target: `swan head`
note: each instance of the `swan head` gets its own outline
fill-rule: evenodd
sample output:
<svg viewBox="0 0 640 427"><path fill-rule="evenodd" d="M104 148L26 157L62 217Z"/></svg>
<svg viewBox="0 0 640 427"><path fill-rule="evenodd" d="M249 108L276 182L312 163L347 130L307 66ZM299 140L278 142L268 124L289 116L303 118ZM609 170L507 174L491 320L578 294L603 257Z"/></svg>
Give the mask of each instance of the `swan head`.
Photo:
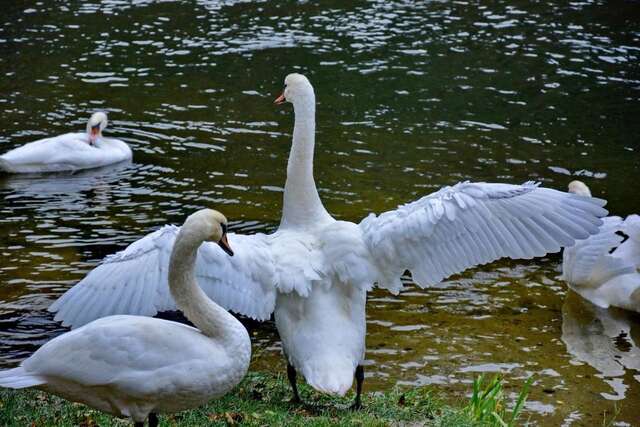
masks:
<svg viewBox="0 0 640 427"><path fill-rule="evenodd" d="M98 138L102 137L102 132L107 126L108 121L106 113L102 112L94 112L91 116L87 124L86 130L91 144L94 144Z"/></svg>
<svg viewBox="0 0 640 427"><path fill-rule="evenodd" d="M587 197L591 197L591 193L590 190L587 185L583 183L584 182L578 180L574 180L568 184L568 191L571 193L577 194L578 195Z"/></svg>
<svg viewBox="0 0 640 427"><path fill-rule="evenodd" d="M308 79L303 74L293 73L286 76L284 83L285 87L283 93L273 102L276 104L282 104L285 102L290 102L294 104L300 101L311 99L314 99L314 91L312 86Z"/></svg>
<svg viewBox="0 0 640 427"><path fill-rule="evenodd" d="M183 225L183 229L191 235L203 240L217 243L228 255L233 256L233 252L227 239L227 218L221 213L212 209L202 209L189 216Z"/></svg>

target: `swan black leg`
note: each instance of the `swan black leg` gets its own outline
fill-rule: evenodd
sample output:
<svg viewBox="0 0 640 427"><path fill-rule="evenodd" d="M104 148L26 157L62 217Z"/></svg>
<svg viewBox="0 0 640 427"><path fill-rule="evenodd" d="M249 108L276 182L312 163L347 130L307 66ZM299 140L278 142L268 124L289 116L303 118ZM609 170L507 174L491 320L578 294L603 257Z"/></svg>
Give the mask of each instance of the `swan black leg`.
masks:
<svg viewBox="0 0 640 427"><path fill-rule="evenodd" d="M362 387L364 379L364 368L362 365L358 365L355 371L356 387L356 396L354 404L349 408L353 410L358 410L362 408L361 399Z"/></svg>
<svg viewBox="0 0 640 427"><path fill-rule="evenodd" d="M144 427L144 422L134 422L134 427Z"/></svg>
<svg viewBox="0 0 640 427"><path fill-rule="evenodd" d="M148 417L148 421L149 427L158 427L159 423L159 421L157 415L154 413L150 413Z"/></svg>
<svg viewBox="0 0 640 427"><path fill-rule="evenodd" d="M297 375L295 368L287 361L287 376L291 386L294 395L290 403L298 404L302 402L298 392L296 381Z"/></svg>

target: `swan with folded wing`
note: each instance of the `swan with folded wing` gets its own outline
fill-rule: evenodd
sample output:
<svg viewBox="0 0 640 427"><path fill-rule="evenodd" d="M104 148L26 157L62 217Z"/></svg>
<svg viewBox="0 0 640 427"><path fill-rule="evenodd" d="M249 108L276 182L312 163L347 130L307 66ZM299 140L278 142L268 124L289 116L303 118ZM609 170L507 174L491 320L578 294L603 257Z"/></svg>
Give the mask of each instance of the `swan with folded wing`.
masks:
<svg viewBox="0 0 640 427"><path fill-rule="evenodd" d="M640 216L633 214L624 219L617 216L604 217L598 233L579 241L575 245L564 250L561 278L566 281L574 291L597 306L603 308L611 306L633 311L640 312ZM589 189L582 181L572 181L569 185L569 192L588 197L592 196Z"/></svg>
<svg viewBox="0 0 640 427"><path fill-rule="evenodd" d="M521 185L482 183L458 183L378 216L371 214L359 223L335 220L324 208L314 182L313 163L315 136L315 93L307 78L297 73L286 76L284 93L274 102L293 104L295 119L292 147L288 161L281 224L273 234L229 235L229 240L236 250L236 256L227 259L216 245L206 244L199 249L196 274L204 291L224 307L259 320L268 319L273 312L288 364L288 375L297 401L296 374L301 373L310 385L322 392L344 395L356 379L357 390L354 406L359 407L364 371L366 323L365 310L367 292L375 285L397 294L402 287L400 276L408 269L419 286L434 284L457 272L504 257L530 258L559 250L596 232L606 211L602 200L565 193L528 183ZM153 314L176 307L166 286L166 264L178 227L164 227L131 244L128 248L108 258L49 308L63 324L75 327L102 316L117 313Z"/></svg>
<svg viewBox="0 0 640 427"><path fill-rule="evenodd" d="M11 150L0 156L0 172L15 173L35 173L73 171L100 167L132 159L132 151L126 143L117 139L103 137L102 132L107 126L107 115L103 112L97 112L92 115L87 123L86 132L69 133L32 142Z"/></svg>
<svg viewBox="0 0 640 427"><path fill-rule="evenodd" d="M19 388L36 387L74 401L80 402L113 415L132 418L136 426L142 426L148 417L150 427L158 426L157 413L175 412L199 406L213 398L222 396L238 384L247 372L251 354L251 344L247 331L237 319L208 298L197 285L194 271L198 249L205 240L221 248L222 253L233 254L226 239L226 218L218 212L208 209L204 209L191 215L174 238L174 244L169 248L168 273L162 284L188 318L198 329L180 323L141 316L117 315L104 317L49 341L16 368L0 372L0 387Z"/></svg>

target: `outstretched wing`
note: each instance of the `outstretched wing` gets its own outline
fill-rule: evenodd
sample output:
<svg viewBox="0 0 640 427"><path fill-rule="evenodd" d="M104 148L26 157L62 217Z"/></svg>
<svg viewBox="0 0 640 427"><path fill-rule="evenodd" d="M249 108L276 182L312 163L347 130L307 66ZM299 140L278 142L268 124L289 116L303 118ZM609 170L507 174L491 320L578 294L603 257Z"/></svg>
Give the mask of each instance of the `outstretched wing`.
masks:
<svg viewBox="0 0 640 427"><path fill-rule="evenodd" d="M415 281L422 286L435 284L447 277L475 265L487 263L503 257L527 259L559 251L562 246L570 246L578 239L584 239L598 231L598 227L602 222L599 218L607 214L604 200L584 197L539 187L534 183L529 182L522 185L466 182L442 189L437 192L378 216L371 214L360 223L367 244L380 273L378 285L394 292L401 290L400 274L409 269Z"/></svg>
<svg viewBox="0 0 640 427"><path fill-rule="evenodd" d="M635 271L633 264L627 262L623 259L609 255L611 251L620 245L624 237L616 232L621 231L623 222L621 217L605 217L598 233L591 236L586 239L577 241L574 246L565 248L563 255L562 274L561 278L574 285L585 287L598 287L617 275L632 273Z"/></svg>
<svg viewBox="0 0 640 427"><path fill-rule="evenodd" d="M98 318L118 314L153 316L158 312L177 309L168 288L168 270L170 254L180 227L166 226L135 242L122 251L108 257L97 267L50 306L49 311L56 312L55 321L62 321L64 326L78 327ZM207 295L225 308L259 320L268 319L275 305L274 269L266 236L261 234L247 236L230 233L227 238L235 252L233 257L227 256L217 244L206 242L199 248L196 264L196 279Z"/></svg>

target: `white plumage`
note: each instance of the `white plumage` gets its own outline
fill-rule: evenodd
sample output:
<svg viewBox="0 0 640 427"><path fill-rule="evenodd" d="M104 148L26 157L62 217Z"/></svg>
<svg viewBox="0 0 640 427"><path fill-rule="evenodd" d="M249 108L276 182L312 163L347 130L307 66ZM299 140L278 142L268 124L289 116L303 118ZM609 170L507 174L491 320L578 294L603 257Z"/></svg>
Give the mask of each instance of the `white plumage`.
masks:
<svg viewBox="0 0 640 427"><path fill-rule="evenodd" d="M238 255L232 259L223 257L221 251L213 245L204 244L198 255L197 275L202 288L223 306L257 319L266 319L273 310L288 362L293 366L289 372L292 383L298 370L316 390L343 395L352 385L354 372L364 359L366 326L365 319L366 292L375 284L396 293L401 287L400 276L409 269L419 286L427 286L474 265L487 263L502 257L529 258L556 251L596 232L606 211L602 207L605 201L542 188L532 183L521 185L474 183L460 183L378 216L372 214L358 224L333 219L322 205L313 179L313 160L315 129L315 97L312 86L304 76L293 74L285 79L285 92L276 102L292 101L295 112L293 143L287 169L282 220L279 229L271 235L228 236ZM166 259L175 230L165 228L143 238L98 267L51 306L56 318L74 327L99 316L123 309L147 315L172 307L166 291ZM244 286L245 293L235 292Z"/></svg>
<svg viewBox="0 0 640 427"><path fill-rule="evenodd" d="M139 316L117 315L102 318L55 338L44 345L17 368L0 372L0 386L14 388L37 387L70 400L81 402L110 414L131 418L137 423L143 423L149 414L173 412L196 407L231 390L245 376L250 360L251 346L247 330L232 315L207 298L194 280L196 252L203 240L224 241L225 235L221 226L226 220L220 213L202 209L189 217L178 235L174 237L173 251L166 260L169 279L165 275L164 291L178 301L177 305L199 329L175 322ZM153 286L138 286L146 291ZM129 296L116 294L116 298ZM150 296L143 292L142 298ZM111 309L119 309L112 304Z"/></svg>
<svg viewBox="0 0 640 427"><path fill-rule="evenodd" d="M573 246L565 249L563 255L562 274L561 278L566 281L573 290L597 306L604 308L612 306L640 312L640 215L630 215L624 220L618 216L605 217L598 233L578 242ZM568 189L576 194L591 195L587 186L578 181L573 181Z"/></svg>
<svg viewBox="0 0 640 427"><path fill-rule="evenodd" d="M102 131L107 125L106 113L98 112L92 115L87 124L87 132L69 133L58 136L35 141L14 149L0 156L0 171L11 173L30 173L72 171L100 167L132 159L132 153L130 147L121 140L102 137Z"/></svg>

